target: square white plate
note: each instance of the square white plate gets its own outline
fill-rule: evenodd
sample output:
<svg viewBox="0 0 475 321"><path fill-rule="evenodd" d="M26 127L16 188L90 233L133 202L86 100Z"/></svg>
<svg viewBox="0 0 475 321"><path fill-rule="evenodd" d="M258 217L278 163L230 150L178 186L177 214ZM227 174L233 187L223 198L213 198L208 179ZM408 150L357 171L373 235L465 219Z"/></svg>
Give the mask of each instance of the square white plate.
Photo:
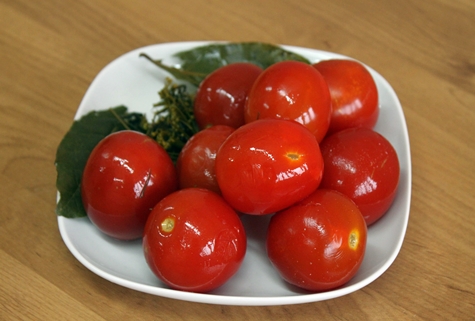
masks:
<svg viewBox="0 0 475 321"><path fill-rule="evenodd" d="M240 270L225 285L210 293L206 294L185 292L169 289L154 276L148 267L143 256L141 240L130 242L121 242L105 236L96 229L87 218L69 219L59 216L58 222L61 235L67 247L80 262L94 273L114 283L139 291L159 296L189 301L213 304L254 306L296 304L325 300L349 294L369 284L385 272L393 262L400 251L408 224L411 194L411 160L408 134L403 111L397 96L391 86L379 73L367 66L374 78L378 87L380 103L380 114L375 129L389 140L397 151L400 163L401 175L396 199L387 214L375 224L369 227L367 247L365 258L356 276L347 284L337 289L321 293L308 293L287 284L281 279L268 260L265 251L264 236L269 217L244 216L243 220L248 236L248 246L246 256ZM158 91L163 88L165 78L169 75L138 55L143 52L156 59L163 59L164 63L171 64L177 61L171 56L177 52L208 44L210 42L180 42L154 45L134 50L119 57L106 66L96 77L87 91L77 111L75 119L93 110L99 110L124 104L131 110L151 115L153 104L159 101ZM284 49L297 53L307 58L312 62L333 58L350 58L338 54L299 47L283 46Z"/></svg>

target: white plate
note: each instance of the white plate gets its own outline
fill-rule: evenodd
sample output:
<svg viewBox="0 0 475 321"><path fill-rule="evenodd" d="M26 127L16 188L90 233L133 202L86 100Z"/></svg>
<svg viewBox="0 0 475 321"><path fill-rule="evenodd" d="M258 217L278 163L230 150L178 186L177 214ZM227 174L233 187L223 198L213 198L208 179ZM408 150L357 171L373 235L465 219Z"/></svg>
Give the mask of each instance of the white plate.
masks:
<svg viewBox="0 0 475 321"><path fill-rule="evenodd" d="M343 287L323 293L309 293L288 285L280 278L267 259L263 241L268 217L243 217L248 235L248 244L247 253L242 266L238 273L223 286L209 294L190 293L169 289L154 276L147 266L142 252L141 241L126 242L116 241L101 234L90 222L87 218L73 219L58 217L59 228L62 238L73 255L85 266L98 275L112 282L138 291L175 299L213 304L258 306L259 305L279 305L305 303L330 299L351 293L369 284L385 272L394 261L402 245L408 223L411 192L411 164L408 134L402 108L394 91L387 81L377 72L369 68L377 84L380 100L380 116L375 129L387 138L394 146L399 156L401 171L400 183L395 201L387 214L369 229L366 256L356 276ZM163 58L165 63L173 63L172 55L177 52L210 43L204 42L180 42L154 45L137 49L118 58L105 67L96 77L87 91L76 114L76 119L90 111L104 109L124 104L131 110L149 114L153 104L159 100L158 92L163 86L167 74L139 55L143 51L155 59ZM331 58L349 58L344 56L328 52L284 45L285 49L301 54L313 62Z"/></svg>

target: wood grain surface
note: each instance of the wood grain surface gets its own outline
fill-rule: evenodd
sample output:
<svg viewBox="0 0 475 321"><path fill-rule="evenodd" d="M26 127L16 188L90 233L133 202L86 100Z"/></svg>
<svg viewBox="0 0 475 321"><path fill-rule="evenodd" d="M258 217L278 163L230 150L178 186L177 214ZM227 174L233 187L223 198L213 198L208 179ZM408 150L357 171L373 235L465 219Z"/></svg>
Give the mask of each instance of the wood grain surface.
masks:
<svg viewBox="0 0 475 321"><path fill-rule="evenodd" d="M330 0L314 1L226 1L78 0L0 0L0 320L327 320L475 320L475 3L471 0L371 1ZM336 52L361 60L381 73L395 89L403 107L410 136L413 172L412 201L408 230L400 254L386 273L362 290L336 299L308 304L264 307L221 306L186 302L149 295L122 287L100 278L81 265L67 249L60 236L55 213L56 192L54 159L58 144L71 125L76 109L95 75L108 63L122 54L145 45L188 40L258 41L299 46Z"/></svg>

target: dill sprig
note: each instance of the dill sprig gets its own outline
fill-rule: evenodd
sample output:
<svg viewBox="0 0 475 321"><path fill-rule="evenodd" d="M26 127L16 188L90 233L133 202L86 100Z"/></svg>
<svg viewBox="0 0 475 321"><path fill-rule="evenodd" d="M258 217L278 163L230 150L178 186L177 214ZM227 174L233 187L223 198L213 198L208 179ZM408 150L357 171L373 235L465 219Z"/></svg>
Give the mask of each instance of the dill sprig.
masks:
<svg viewBox="0 0 475 321"><path fill-rule="evenodd" d="M175 163L181 150L190 138L199 131L193 112L193 96L187 90L186 85L181 85L174 83L171 79L167 79L163 88L159 93L161 100L152 106L157 109L153 112L153 117L150 123L146 124L146 131L147 135L155 139L168 153Z"/></svg>

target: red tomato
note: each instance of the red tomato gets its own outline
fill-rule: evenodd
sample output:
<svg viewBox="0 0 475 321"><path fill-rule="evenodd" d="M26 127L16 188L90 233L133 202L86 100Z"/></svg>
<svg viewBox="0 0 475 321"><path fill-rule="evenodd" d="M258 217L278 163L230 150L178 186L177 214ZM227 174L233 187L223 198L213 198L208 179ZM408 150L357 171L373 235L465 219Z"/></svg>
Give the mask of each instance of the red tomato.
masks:
<svg viewBox="0 0 475 321"><path fill-rule="evenodd" d="M271 218L268 228L266 246L269 259L285 281L304 289L316 292L330 290L347 283L356 273L361 265L365 253L367 238L367 228L362 215L358 208L347 196L332 190L318 189L306 199L287 209L276 214Z"/></svg>
<svg viewBox="0 0 475 321"><path fill-rule="evenodd" d="M189 139L181 151L176 164L180 188L193 187L198 187L205 188L220 194L220 190L216 179L215 164L216 155L219 148L224 141L235 129L224 125L215 125L197 133Z"/></svg>
<svg viewBox="0 0 475 321"><path fill-rule="evenodd" d="M111 134L99 142L90 155L84 169L81 185L81 195L86 212L91 221L104 233L117 239L128 240L142 237L143 230L148 216L153 207L165 196L177 189L177 179L175 170L172 160L163 148L152 139L141 133L127 130Z"/></svg>
<svg viewBox="0 0 475 321"><path fill-rule="evenodd" d="M356 61L345 59L331 59L318 62L313 65L322 75L325 79L329 88L332 101L332 111L330 125L328 132L330 134L351 127L366 127L372 129L376 123L379 115L378 97L378 93L375 81L370 73L363 64Z"/></svg>
<svg viewBox="0 0 475 321"><path fill-rule="evenodd" d="M269 67L258 77L249 93L249 96L244 109L246 123L259 119L270 118L278 118L294 120L302 124L310 130L315 136L319 142L323 139L329 127L331 114L331 100L328 86L323 77L317 70L310 65L301 62L293 61L283 61L275 64Z"/></svg>
<svg viewBox="0 0 475 321"><path fill-rule="evenodd" d="M244 105L250 89L258 76L263 70L254 64L242 62L230 64L222 67L209 74L200 85L197 91L194 103L194 114L198 124L201 129L214 125L225 125L237 128L244 124Z"/></svg>
<svg viewBox="0 0 475 321"><path fill-rule="evenodd" d="M147 222L144 233L143 246L146 261L155 275L169 286L175 289L194 292L208 292L222 285L237 272L244 258L246 250L246 235L242 224L236 212L218 195L206 189L190 188L177 191L164 198L153 210Z"/></svg>
<svg viewBox="0 0 475 321"><path fill-rule="evenodd" d="M368 225L372 224L385 214L394 200L399 181L400 171L398 158L395 150L388 140L378 133L370 129L361 127L347 129L336 133L324 139L320 145L324 161L325 169L320 187L338 190L351 198L360 209Z"/></svg>
<svg viewBox="0 0 475 321"><path fill-rule="evenodd" d="M225 140L218 152L216 159L216 177L223 196L229 204L237 210L243 213L260 215L272 213L291 205L312 193L319 185L323 170L323 162L318 143L312 133L299 123L290 120L268 119L253 121L237 129Z"/></svg>

